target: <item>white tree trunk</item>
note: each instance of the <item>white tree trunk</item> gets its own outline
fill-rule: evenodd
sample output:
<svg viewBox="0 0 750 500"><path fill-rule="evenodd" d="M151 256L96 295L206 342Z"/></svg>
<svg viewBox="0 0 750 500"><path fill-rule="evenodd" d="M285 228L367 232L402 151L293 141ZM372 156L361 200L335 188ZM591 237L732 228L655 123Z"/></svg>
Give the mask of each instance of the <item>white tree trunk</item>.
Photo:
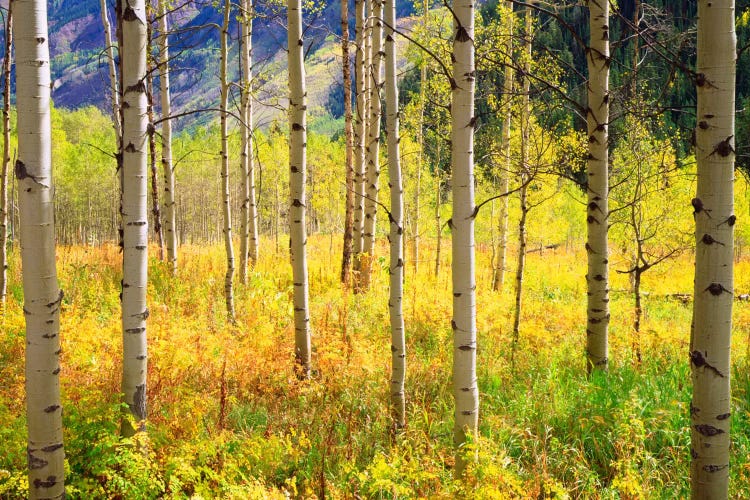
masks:
<svg viewBox="0 0 750 500"><path fill-rule="evenodd" d="M13 3L10 2L6 16L5 37L5 49L3 65L3 151L2 168L0 174L0 306L4 306L7 292L8 244L8 175L10 160L10 101L12 44L13 20Z"/></svg>
<svg viewBox="0 0 750 500"><path fill-rule="evenodd" d="M365 189L366 195L365 199L363 241L363 257L361 273L362 282L362 288L368 290L370 282L375 248L375 239L377 212L377 201L379 190L379 180L380 170L379 149L382 108L381 93L383 82L381 77L383 62L383 0L371 0L370 4L372 9L370 18L372 23L371 34L371 65L368 69L369 89L369 115L366 145L366 172Z"/></svg>
<svg viewBox="0 0 750 500"><path fill-rule="evenodd" d="M385 68L387 115L387 146L390 196L391 200L389 285L390 289L389 307L390 313L392 364L391 387L392 409L395 429L402 429L405 425L405 397L404 390L406 371L406 349L402 301L404 276L403 239L403 188L399 147L399 105L396 66L397 53L394 28L396 24L395 0L385 0L385 20L388 27L385 40Z"/></svg>
<svg viewBox="0 0 750 500"><path fill-rule="evenodd" d="M351 260L354 232L355 186L354 151L351 91L351 82L349 38L349 19L348 0L341 0L341 19L342 39L341 43L344 102L345 157L346 184L345 207L345 221L342 256L341 281L346 286L350 285L351 269Z"/></svg>
<svg viewBox="0 0 750 500"><path fill-rule="evenodd" d="M355 0L355 41L356 45L355 66L356 110L354 133L354 186L355 190L352 251L353 255L353 271L355 290L359 287L363 246L364 216L365 172L366 159L365 148L367 125L367 72L368 48L365 33L366 0Z"/></svg>
<svg viewBox="0 0 750 500"><path fill-rule="evenodd" d="M225 0L223 9L223 21L220 38L221 54L220 72L221 86L220 119L221 147L221 178L223 226L224 241L227 260L227 269L225 275L224 290L228 319L233 322L235 318L233 283L233 279L235 267L235 261L233 244L229 173L228 138L228 103L229 85L227 73L228 59L228 35L230 19L231 4L230 0Z"/></svg>
<svg viewBox="0 0 750 500"><path fill-rule="evenodd" d="M123 356L123 369L122 390L126 402L139 428L143 428L146 417L146 383L147 355L146 320L148 313L146 298L148 254L147 169L147 101L145 81L146 76L147 20L144 0L123 1L122 20L122 39L123 123L123 187L121 212L123 232L123 271L122 294ZM135 430L125 418L122 430L125 435L131 435Z"/></svg>
<svg viewBox="0 0 750 500"><path fill-rule="evenodd" d="M693 398L691 404L692 464L691 469L692 497L696 499L724 499L728 494L731 396L730 390L732 313L734 291L733 272L734 207L733 194L735 152L734 147L735 77L736 67L735 0L700 0L698 4L697 97L696 155L698 172L697 193L693 201L696 225L696 251L693 331L690 350L693 387Z"/></svg>
<svg viewBox="0 0 750 500"><path fill-rule="evenodd" d="M513 10L513 4L508 0L502 8L501 14L503 21L503 29L502 34L507 37L505 41L506 63L504 71L503 97L505 101L505 113L502 130L502 136L501 157L504 164L500 172L500 178L499 193L507 193L509 188L509 174L511 166L510 144L513 100L514 74L511 64L511 56L513 49L513 27L514 23ZM495 267L493 278L493 290L502 291L505 280L508 234L508 196L504 196L499 201L500 205L498 219L498 244Z"/></svg>
<svg viewBox="0 0 750 500"><path fill-rule="evenodd" d="M120 106L120 93L115 62L114 46L112 42L111 27L108 14L106 0L100 0L101 16L103 25L105 40L105 48L108 64L110 83L111 105L112 118L118 144L120 144L122 133Z"/></svg>
<svg viewBox="0 0 750 500"><path fill-rule="evenodd" d="M158 0L159 24L159 68L161 111L162 119L168 118L161 122L161 161L164 174L164 196L163 200L164 212L163 220L165 243L167 254L167 259L173 276L177 271L177 243L175 190L175 181L172 157L172 126L170 118L171 110L170 82L169 71L169 54L168 33L169 29L166 0Z"/></svg>
<svg viewBox="0 0 750 500"><path fill-rule="evenodd" d="M241 165L243 180L243 201L241 205L241 242L240 279L242 283L247 283L247 275L248 265L255 266L258 256L258 216L256 198L255 175L252 134L253 120L253 113L251 87L252 81L252 37L253 7L251 0L242 0L241 35L241 66L242 72L241 107L244 124L241 124L242 141L241 146Z"/></svg>
<svg viewBox="0 0 750 500"><path fill-rule="evenodd" d="M15 22L13 35L16 42L16 88L18 144L18 157L15 167L15 175L19 185L21 255L23 272L24 310L26 322L26 393L28 440L29 498L64 498L64 456L59 378L60 364L59 314L63 296L57 281L55 255L55 238L51 157L50 93L50 73L46 2L39 0L16 0L13 4Z"/></svg>
<svg viewBox="0 0 750 500"><path fill-rule="evenodd" d="M293 274L293 298L295 341L295 351L298 377L309 378L311 369L311 334L309 314L308 275L306 252L307 238L305 220L306 202L305 189L306 167L306 108L307 104L303 55L302 20L302 9L301 0L288 0L287 14L288 18L289 93L290 167L290 249Z"/></svg>
<svg viewBox="0 0 750 500"><path fill-rule="evenodd" d="M529 162L530 120L530 78L526 75L530 72L532 56L532 14L531 7L527 7L525 11L525 41L523 57L523 83L522 94L523 98L520 123L522 135L520 148L521 160L519 171L519 181L521 185L519 192L521 214L519 220L518 229L518 237L519 245L515 280L516 284L511 353L511 370L515 371L515 356L517 352L520 335L520 326L522 314L523 298L523 284L525 269L527 238L526 222L529 210L527 185L531 174Z"/></svg>
<svg viewBox="0 0 750 500"><path fill-rule="evenodd" d="M587 239L586 248L588 253L587 284L587 354L589 370L606 370L608 365L609 283L608 248L608 133L609 111L609 5L608 1L588 0L590 15L590 45L587 52L589 78L587 119L589 142L589 157L587 161L587 191L588 195L587 214Z"/></svg>
<svg viewBox="0 0 750 500"><path fill-rule="evenodd" d="M472 435L476 437L478 426L479 398L477 383L476 364L477 339L476 334L476 295L474 237L475 200L474 195L474 165L473 148L475 120L474 109L474 92L475 76L474 53L474 3L470 0L454 0L453 74L455 79L452 83L451 122L453 209L451 220L453 266L452 264L454 353L453 388L456 402L454 440L457 447L456 473L460 478L467 464L466 454L462 447Z"/></svg>

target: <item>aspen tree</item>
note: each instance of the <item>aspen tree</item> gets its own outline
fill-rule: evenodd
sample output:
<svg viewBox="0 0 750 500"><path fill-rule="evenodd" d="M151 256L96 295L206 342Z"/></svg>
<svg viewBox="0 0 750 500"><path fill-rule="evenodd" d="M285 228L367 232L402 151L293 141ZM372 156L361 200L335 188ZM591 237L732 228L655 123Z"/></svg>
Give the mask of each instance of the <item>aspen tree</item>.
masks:
<svg viewBox="0 0 750 500"><path fill-rule="evenodd" d="M161 128L161 160L164 178L164 196L163 200L164 212L164 236L168 262L173 276L177 271L177 243L175 190L175 179L172 158L172 124L170 119L171 109L168 32L169 30L166 0L158 0L159 32L158 40L159 50L159 72L161 113L162 117Z"/></svg>
<svg viewBox="0 0 750 500"><path fill-rule="evenodd" d="M459 478L467 467L466 453L463 447L472 437L476 437L478 426L479 398L476 369L477 334L476 329L476 295L474 237L475 200L474 195L474 164L473 147L475 122L474 103L475 70L474 57L474 4L472 0L455 0L453 4L454 18L453 57L453 70L451 110L451 152L453 208L450 224L452 231L452 257L453 318L452 323L454 340L453 390L456 402L454 440L457 449L455 473Z"/></svg>
<svg viewBox="0 0 750 500"><path fill-rule="evenodd" d="M224 290L228 320L235 321L233 278L235 269L235 261L232 234L232 225L230 193L228 144L228 103L229 85L227 73L228 59L228 35L230 19L231 4L230 0L225 0L223 10L223 22L221 27L220 38L221 57L220 68L221 91L220 112L221 156L221 187L224 241L227 260L227 269L225 275Z"/></svg>
<svg viewBox="0 0 750 500"><path fill-rule="evenodd" d="M370 0L371 9L370 18L372 24L370 37L371 43L371 63L368 68L369 92L369 115L366 144L366 160L365 199L363 239L363 259L361 273L361 279L362 288L368 290L370 282L375 248L375 240L380 167L379 152L380 134L382 110L381 91L383 84L381 73L383 64L383 0Z"/></svg>
<svg viewBox="0 0 750 500"><path fill-rule="evenodd" d="M243 123L241 127L241 160L243 200L241 206L241 235L240 282L247 283L248 260L253 267L256 263L258 256L258 216L256 198L255 173L252 135L253 113L251 89L252 75L252 36L253 8L251 0L242 0L241 9L241 66L242 74L241 97L241 112Z"/></svg>
<svg viewBox="0 0 750 500"><path fill-rule="evenodd" d="M147 138L148 134L146 80L147 19L144 0L131 0L122 4L122 81L123 85L122 114L123 147L122 152L122 174L123 182L121 211L123 235L122 323L123 327L123 368L122 391L131 414L138 424L138 429L143 429L146 416L146 387L147 353L146 321L148 314L146 298L147 286L148 243L147 182ZM135 430L128 419L123 418L122 431L125 436L134 434Z"/></svg>
<svg viewBox="0 0 750 500"><path fill-rule="evenodd" d="M516 283L511 355L511 368L515 370L515 357L520 335L520 325L522 312L523 282L525 266L527 239L526 222L529 210L528 199L528 189L527 185L531 174L529 166L530 114L530 79L527 75L530 71L532 52L532 14L531 7L527 7L525 11L525 44L523 56L523 78L521 122L521 130L522 134L521 143L520 186L519 193L521 213L518 225L519 246L515 279Z"/></svg>
<svg viewBox="0 0 750 500"><path fill-rule="evenodd" d="M5 35L5 49L3 63L3 151L2 168L0 172L0 306L5 305L7 292L8 244L8 173L10 161L10 100L11 70L13 19L13 2L9 2L6 18Z"/></svg>
<svg viewBox="0 0 750 500"><path fill-rule="evenodd" d="M399 149L399 105L396 66L397 51L394 28L396 24L395 0L385 0L385 24L388 26L385 39L385 78L388 167L390 195L390 248L389 281L390 290L389 307L390 315L392 364L391 387L392 411L395 429L402 429L405 425L405 401L406 349L402 301L403 297L404 268L403 249L403 187Z"/></svg>
<svg viewBox="0 0 750 500"><path fill-rule="evenodd" d="M731 398L730 385L730 354L734 289L733 275L734 227L736 220L733 202L734 169L736 40L734 0L698 0L697 75L697 126L695 130L697 170L697 194L692 201L696 226L695 277L693 324L690 349L693 389L693 395L690 407L691 427L691 477L692 499L724 499L728 497Z"/></svg>
<svg viewBox="0 0 750 500"><path fill-rule="evenodd" d="M159 199L159 195L158 170L156 164L156 145L155 132L154 128L150 126L148 132L148 150L149 148L148 160L151 182L152 212L154 233L158 250L158 257L161 262L165 257L163 231L161 220L161 213ZM155 69L151 65L153 62L152 57L153 53L152 40L152 25L154 22L153 11L149 9L149 19L147 33L148 46L147 51L148 62L146 82L147 94L147 111L149 125L154 122L154 97L153 77Z"/></svg>
<svg viewBox="0 0 750 500"><path fill-rule="evenodd" d="M56 271L52 165L51 161L50 68L46 2L39 0L13 0L15 22L12 27L16 46L16 90L18 142L18 158L15 165L15 176L19 185L20 236L26 330L26 403L27 409L29 498L64 499L64 456L59 376L60 368L59 318L63 295L59 288Z"/></svg>
<svg viewBox="0 0 750 500"><path fill-rule="evenodd" d="M608 366L608 330L609 318L608 211L608 133L609 111L609 3L605 0L588 0L590 31L590 46L586 49L589 74L587 120L589 155L587 162L587 236L586 249L588 253L587 279L587 370L606 370Z"/></svg>
<svg viewBox="0 0 750 500"><path fill-rule="evenodd" d="M359 291L362 262L364 219L364 207L366 156L365 146L368 116L367 109L368 102L367 91L367 72L366 67L369 56L369 46L365 40L370 39L365 36L366 20L366 0L355 0L355 37L356 47L355 60L356 112L354 131L354 176L355 194L353 219L353 241L352 246L354 279L355 291Z"/></svg>
<svg viewBox="0 0 750 500"><path fill-rule="evenodd" d="M118 145L121 143L122 132L120 108L120 92L116 67L114 50L114 46L112 41L111 26L109 19L106 0L100 0L101 16L103 25L105 40L105 49L107 57L110 83L111 105L111 112Z"/></svg>
<svg viewBox="0 0 750 500"><path fill-rule="evenodd" d="M288 0L287 9L288 33L289 101L289 117L290 193L290 252L293 275L293 298L295 341L295 354L297 366L297 373L300 378L309 378L311 370L311 334L309 314L308 275L306 252L307 237L305 220L306 214L305 180L306 176L306 108L307 102L303 53L302 22L302 9L301 0Z"/></svg>
<svg viewBox="0 0 750 500"><path fill-rule="evenodd" d="M512 114L514 74L511 65L513 45L513 27L514 23L513 4L509 0L499 7L502 25L502 35L506 36L505 42L506 64L504 70L503 95L506 100L502 131L501 159L505 162L500 172L500 178L499 193L507 193L509 186L509 175L511 164L510 145ZM500 206L498 220L498 239L497 258L494 271L492 288L496 291L501 291L504 285L507 250L508 232L508 196L503 196L500 200Z"/></svg>
<svg viewBox="0 0 750 500"><path fill-rule="evenodd" d="M351 89L350 55L349 50L349 33L348 0L341 0L341 23L342 35L341 42L344 101L345 129L345 165L346 185L344 238L342 256L341 281L346 285L350 283L351 267L351 259L353 244L355 198L354 194L355 184L355 177L353 151L353 135Z"/></svg>
<svg viewBox="0 0 750 500"><path fill-rule="evenodd" d="M420 73L419 107L418 144L419 156L417 162L416 179L416 183L413 200L414 211L412 227L411 254L411 258L415 276L418 274L419 262L419 247L420 239L419 230L421 183L423 162L425 157L424 150L424 119L426 103L427 71L427 61L426 59L421 62ZM426 35L428 29L429 13L429 5L427 0L423 0L422 26Z"/></svg>

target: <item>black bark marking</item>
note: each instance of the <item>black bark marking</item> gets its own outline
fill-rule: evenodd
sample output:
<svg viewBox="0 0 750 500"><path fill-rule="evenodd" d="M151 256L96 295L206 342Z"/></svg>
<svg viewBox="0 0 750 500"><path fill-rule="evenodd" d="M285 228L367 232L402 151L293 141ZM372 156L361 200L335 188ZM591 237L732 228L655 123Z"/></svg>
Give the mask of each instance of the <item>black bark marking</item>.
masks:
<svg viewBox="0 0 750 500"><path fill-rule="evenodd" d="M706 472L713 473L718 472L727 468L728 468L728 465L716 465L711 464L707 465L704 465L702 469Z"/></svg>
<svg viewBox="0 0 750 500"><path fill-rule="evenodd" d="M62 443L59 443L51 445L41 448L41 451L50 453L62 448L63 448L63 444Z"/></svg>
<svg viewBox="0 0 750 500"><path fill-rule="evenodd" d="M43 411L46 413L52 413L56 411L62 407L59 405L49 405L51 406L47 406Z"/></svg>
<svg viewBox="0 0 750 500"><path fill-rule="evenodd" d="M452 320L451 323L451 327L453 330L457 330L458 328L457 324L455 320Z"/></svg>
<svg viewBox="0 0 750 500"><path fill-rule="evenodd" d="M146 331L146 328L144 327L138 327L140 328L135 328L125 329L125 333L134 334L138 334L142 333Z"/></svg>
<svg viewBox="0 0 750 500"><path fill-rule="evenodd" d="M140 81L133 85L126 87L125 93L132 92L140 93L144 93L146 92L146 88L145 84L141 79Z"/></svg>
<svg viewBox="0 0 750 500"><path fill-rule="evenodd" d="M712 210L705 209L703 202L698 198L696 197L691 200L691 205L693 206L694 210L694 215L703 211L705 211L706 215L710 218L710 211Z"/></svg>
<svg viewBox="0 0 750 500"><path fill-rule="evenodd" d="M724 140L719 142L715 148L709 156L712 156L713 154L717 154L722 157L726 157L735 152L731 144L731 140L733 136L733 134Z"/></svg>
<svg viewBox="0 0 750 500"><path fill-rule="evenodd" d="M56 369L52 371L53 376L54 375L58 375L60 373L61 369L62 368L58 367Z"/></svg>
<svg viewBox="0 0 750 500"><path fill-rule="evenodd" d="M696 449L691 448L691 456L693 459L697 459L698 457L698 453L694 450Z"/></svg>
<svg viewBox="0 0 750 500"><path fill-rule="evenodd" d="M731 293L724 286L718 283L712 283L703 291L709 291L712 295L717 296L721 295L723 291L724 292Z"/></svg>
<svg viewBox="0 0 750 500"><path fill-rule="evenodd" d="M146 250L147 248L147 246L145 245L136 245L135 248L137 250Z"/></svg>
<svg viewBox="0 0 750 500"><path fill-rule="evenodd" d="M55 307L61 303L64 297L64 293L62 289L60 290L59 291L58 298L54 301L47 304L46 303L46 307L51 308Z"/></svg>
<svg viewBox="0 0 750 500"><path fill-rule="evenodd" d="M725 223L730 227L734 226L737 218L735 214L731 215L723 222L719 224L719 226Z"/></svg>
<svg viewBox="0 0 750 500"><path fill-rule="evenodd" d="M21 180L28 178L40 186L47 187L38 180L43 177L36 177L29 174L24 163L20 160L16 160L15 166L14 170L16 179L20 181Z"/></svg>
<svg viewBox="0 0 750 500"><path fill-rule="evenodd" d="M292 202L292 206L295 207L304 207L305 205L301 203L298 199L294 199Z"/></svg>
<svg viewBox="0 0 750 500"><path fill-rule="evenodd" d="M37 450L28 450L28 468L31 470L38 470L43 468L48 465L48 461L34 456L32 453Z"/></svg>
<svg viewBox="0 0 750 500"><path fill-rule="evenodd" d="M471 351L475 349L470 345L462 345L457 348L461 351Z"/></svg>
<svg viewBox="0 0 750 500"><path fill-rule="evenodd" d="M721 246L725 246L725 244L717 240L716 240L710 235L706 233L707 234L704 234L701 240L701 242L707 245L711 245L715 243L721 245Z"/></svg>
<svg viewBox="0 0 750 500"><path fill-rule="evenodd" d="M138 21L142 22L135 12L135 11L132 7L128 6L127 6L124 11L122 17L123 21Z"/></svg>
<svg viewBox="0 0 750 500"><path fill-rule="evenodd" d="M129 153L133 153L137 152L137 151L134 144L131 141L124 149L124 151Z"/></svg>
<svg viewBox="0 0 750 500"><path fill-rule="evenodd" d="M716 419L719 420L725 420L730 418L731 417L731 413L726 413L718 415L717 415Z"/></svg>
<svg viewBox="0 0 750 500"><path fill-rule="evenodd" d="M146 384L142 384L137 386L134 395L134 403L132 408L133 412L138 418L142 420L146 418Z"/></svg>
<svg viewBox="0 0 750 500"><path fill-rule="evenodd" d="M147 308L141 313L140 313L132 315L132 317L139 318L143 320L145 320L150 316L150 312L148 308Z"/></svg>
<svg viewBox="0 0 750 500"><path fill-rule="evenodd" d="M600 224L600 222L593 216L592 215L588 215L586 220L588 224L594 224L592 223Z"/></svg>
<svg viewBox="0 0 750 500"><path fill-rule="evenodd" d="M690 357L691 361L697 368L704 367L712 371L721 378L725 378L725 375L715 367L708 363L704 354L697 350L690 353Z"/></svg>
<svg viewBox="0 0 750 500"><path fill-rule="evenodd" d="M52 476L48 476L46 480L36 479L34 481L34 488L52 488L57 484L57 480L56 476L50 475Z"/></svg>
<svg viewBox="0 0 750 500"><path fill-rule="evenodd" d="M295 131L304 131L304 127L301 124L295 123L292 126L292 130Z"/></svg>
<svg viewBox="0 0 750 500"><path fill-rule="evenodd" d="M698 424L693 426L697 432L705 436L710 437L725 433L725 431L716 427L712 426L709 424Z"/></svg>
<svg viewBox="0 0 750 500"><path fill-rule="evenodd" d="M701 87L706 84L706 77L704 73L697 73L695 76L695 82L697 86Z"/></svg>
<svg viewBox="0 0 750 500"><path fill-rule="evenodd" d="M699 120L698 126L700 129L705 130L709 128L709 124L705 121L701 120L700 122Z"/></svg>

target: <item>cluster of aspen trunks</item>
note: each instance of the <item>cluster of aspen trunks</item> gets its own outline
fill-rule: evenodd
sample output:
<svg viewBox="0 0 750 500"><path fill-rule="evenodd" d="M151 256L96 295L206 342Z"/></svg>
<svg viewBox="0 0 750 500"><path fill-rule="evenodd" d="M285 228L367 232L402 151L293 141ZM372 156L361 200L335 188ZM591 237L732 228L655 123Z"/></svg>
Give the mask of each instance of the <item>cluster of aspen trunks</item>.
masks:
<svg viewBox="0 0 750 500"><path fill-rule="evenodd" d="M144 0L118 1L117 15L120 64L117 69L110 42L107 47L113 98L112 117L118 140L117 160L119 183L90 194L84 210L71 211L69 193L54 200L51 157L50 76L46 1L14 0L8 18L8 48L14 36L17 65L18 152L13 171L18 186L12 197L12 225L7 224L7 193L3 182L3 250L8 227L19 228L24 279L24 310L27 328L26 375L30 498L64 498L64 453L59 386L59 317L63 294L56 283L55 241L84 244L119 238L123 251L122 307L123 357L122 391L131 415L121 421L123 436L144 430L147 417L147 268L149 221L147 159L154 123L149 123L147 28L150 21ZM730 349L733 288L733 234L736 218L733 205L736 38L733 0L698 0L697 66L693 76L697 87L695 150L698 167L697 193L692 201L696 226L696 260L693 321L690 348L693 388L690 410L692 437L692 487L695 498L726 498L728 489L730 428ZM355 3L355 67L356 117L348 112L350 197L347 205L354 281L358 291L367 292L374 250L382 120L387 131L388 168L391 197L388 212L390 248L389 270L392 367L391 388L394 427L405 427L405 328L401 305L403 278L403 190L399 158L398 105L395 0L360 0ZM450 7L453 19L451 67L443 66L451 88L451 149L453 314L456 471L459 478L472 458L461 449L478 432L479 402L476 367L476 299L474 221L479 207L474 199L475 61L474 29L475 5L471 0L455 0ZM175 212L181 192L175 190L168 116L161 120L167 260L176 272L178 240L224 241L228 259L224 287L228 320L234 320L234 230L241 229L240 279L257 256L258 221L252 161L251 54L252 3L244 0L237 11L243 21L243 93L240 115L230 118L227 68L229 22L236 5L224 0L220 33L221 62L220 143L221 180L217 193L189 193L199 209L179 221ZM588 68L586 119L588 140L586 221L588 254L586 348L589 371L608 369L609 278L608 209L610 18L609 1L588 0L590 37L586 49ZM301 0L287 0L289 94L289 200L274 199L275 215L286 211L290 240L297 375L304 380L311 375L311 341L306 250L308 227L307 166L307 104ZM524 5L526 42L519 52L522 107L520 123L522 130L520 182L521 216L514 341L517 337L524 258L530 86L531 35L533 10L540 8L531 0ZM169 113L168 47L165 3L159 1L162 111ZM238 119L241 134L241 183L230 182L229 119ZM512 92L511 59L506 62L505 92ZM111 39L105 0L101 2L107 40ZM8 124L6 111L4 173L8 166ZM512 20L516 0L508 0L507 17ZM508 107L504 132L506 139L512 117ZM382 118L382 92L389 112ZM512 21L504 27L512 34ZM7 51L5 74L9 76Z"/></svg>

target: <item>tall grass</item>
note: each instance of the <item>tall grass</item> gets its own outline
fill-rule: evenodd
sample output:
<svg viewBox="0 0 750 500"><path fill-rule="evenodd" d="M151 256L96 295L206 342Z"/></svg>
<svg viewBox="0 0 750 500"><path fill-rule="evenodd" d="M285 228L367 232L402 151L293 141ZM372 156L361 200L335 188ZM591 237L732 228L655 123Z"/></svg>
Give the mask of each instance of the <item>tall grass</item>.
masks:
<svg viewBox="0 0 750 500"><path fill-rule="evenodd" d="M646 312L640 340L644 360L637 364L632 348L632 301L626 276L613 276L611 372L587 378L584 363L584 255L562 251L530 254L520 344L514 373L510 367L512 291L490 292L489 255L480 251L478 281L480 421L479 458L462 485L452 479L451 306L449 262L440 276L432 276L429 262L421 266L424 274L407 273L405 299L408 349L408 426L401 434L393 434L388 408L389 341L387 307L387 267L378 265L370 294L353 295L338 285L338 250L327 236L309 238L311 300L315 371L312 381L300 382L294 376L291 273L284 254L275 255L272 242L263 242L262 255L246 286L237 286L237 326L226 321L222 296L223 254L220 247L182 246L179 276L174 280L161 262L150 262L149 432L139 447L118 438L120 363L119 277L120 255L116 247L59 249L60 284L66 293L62 317L63 367L62 374L69 494L73 498L354 498L532 498L674 498L688 495L690 375L687 354L690 307L667 294L691 291L691 256L645 274ZM19 262L13 256L9 302L0 320L0 498L25 498L25 428L23 382L24 330ZM735 309L731 490L733 498L750 498L750 306L739 301ZM738 263L737 293L746 293L750 286L747 260ZM421 255L435 255L428 241Z"/></svg>

